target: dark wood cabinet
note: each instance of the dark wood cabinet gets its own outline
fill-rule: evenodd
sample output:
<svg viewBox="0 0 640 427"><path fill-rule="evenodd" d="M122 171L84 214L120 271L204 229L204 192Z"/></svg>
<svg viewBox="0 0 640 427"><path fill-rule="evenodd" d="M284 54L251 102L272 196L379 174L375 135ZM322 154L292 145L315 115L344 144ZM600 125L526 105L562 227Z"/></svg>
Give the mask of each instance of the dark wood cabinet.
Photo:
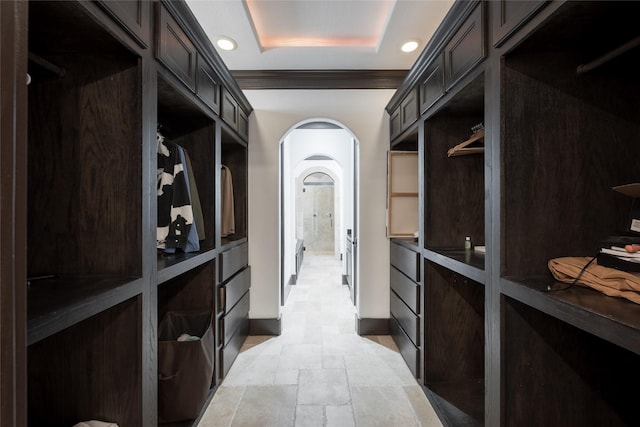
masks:
<svg viewBox="0 0 640 427"><path fill-rule="evenodd" d="M415 123L419 115L419 90L416 88L405 97L395 111L391 113L391 122L390 130L392 139L398 136L411 127L411 125Z"/></svg>
<svg viewBox="0 0 640 427"><path fill-rule="evenodd" d="M251 271L248 265L248 252L247 243L241 243L226 249L220 255L219 280L218 284L219 300L216 316L219 323L219 335L217 343L217 353L220 360L220 378L224 377L238 354L242 343L248 335L249 325L248 317L250 298Z"/></svg>
<svg viewBox="0 0 640 427"><path fill-rule="evenodd" d="M547 266L550 258L597 255L603 239L627 228L629 200L611 190L615 186L638 181L633 173L638 123L638 80L632 70L639 58L637 49L626 48L637 38L633 21L640 11L639 2L461 1L455 4L387 107L393 128L401 101L419 86L422 106L415 136L392 139L390 148L408 144L418 150L420 159L421 207L418 249L421 262L420 287L414 286L401 263L396 239L391 239L391 332L410 369L416 371L425 393L445 425L635 425L640 421L631 398L620 390L632 388L639 378L627 368L640 362L640 305L578 285L567 288L554 280ZM463 156L450 156L449 149L463 142L476 140L474 148ZM444 55L444 91L438 87L438 56ZM418 328L409 312L421 316L418 347L412 337ZM466 235L484 250L465 250L463 246ZM412 310L418 290L420 313ZM484 128L481 137L470 137L477 128ZM485 43L485 25L490 31L490 43Z"/></svg>
<svg viewBox="0 0 640 427"><path fill-rule="evenodd" d="M158 321L172 311L227 309L234 313L224 329L227 346L239 349L247 333L250 271L248 267L225 283L227 293L218 293L218 268L226 270L230 260L220 256L225 250L247 243L246 138L235 132L231 138L218 112L221 85L226 87L247 116L252 109L226 69L184 2L126 1L34 1L24 2L2 1L0 8L3 35L1 40L2 162L4 173L0 181L3 209L0 218L15 240L0 252L3 262L1 288L3 354L16 354L13 362L3 356L0 364L3 399L0 423L19 426L32 425L71 425L81 420L100 419L128 426L156 426L158 418ZM188 152L203 214L204 233L198 253L157 253L156 236L157 130ZM220 186L219 169L224 160L236 171L236 235L232 241L222 239L220 231ZM216 354L211 395L234 359ZM213 316L212 330L218 331L222 319ZM28 87L23 84L26 72L32 79ZM11 307L13 323L4 321ZM19 41L4 33L9 30ZM17 215L9 220L8 211Z"/></svg>
<svg viewBox="0 0 640 427"><path fill-rule="evenodd" d="M390 244L391 250L390 256L391 262L390 287L390 326L391 334L398 345L401 353L411 371L416 377L420 377L422 347L422 329L424 324L422 317L421 283L420 252L418 242L406 239L392 239Z"/></svg>
<svg viewBox="0 0 640 427"><path fill-rule="evenodd" d="M202 55L198 55L197 60L196 95L207 105L212 109L214 113L219 113L221 95L220 94L221 90L220 81L212 66L206 61Z"/></svg>
<svg viewBox="0 0 640 427"><path fill-rule="evenodd" d="M495 46L499 46L503 43L536 13L536 12L548 2L544 0L520 0L516 1L510 0L500 0L489 2L491 17L491 21L492 41Z"/></svg>
<svg viewBox="0 0 640 427"><path fill-rule="evenodd" d="M157 3L157 26L156 30L157 50L156 55L159 61L164 64L167 68L191 90L195 90L196 74L196 60L197 54L195 46L188 36L175 19L162 4Z"/></svg>
<svg viewBox="0 0 640 427"><path fill-rule="evenodd" d="M484 8L484 4L480 3L466 20L461 27L453 36L444 49L445 82L445 86L448 90L476 65L485 58L486 52L485 41Z"/></svg>
<svg viewBox="0 0 640 427"><path fill-rule="evenodd" d="M224 121L234 130L240 135L245 138L248 136L248 118L246 112L244 111L230 92L223 90L222 95L222 111L221 115Z"/></svg>
<svg viewBox="0 0 640 427"><path fill-rule="evenodd" d="M424 74L425 75L420 86L420 97L421 103L420 114L424 113L430 107L444 95L444 71L443 62L444 58L442 54L436 56L436 58L427 68Z"/></svg>
<svg viewBox="0 0 640 427"><path fill-rule="evenodd" d="M138 43L142 47L147 48L151 46L152 35L151 34L151 10L152 2L148 0L97 0L102 7L109 11L113 17Z"/></svg>

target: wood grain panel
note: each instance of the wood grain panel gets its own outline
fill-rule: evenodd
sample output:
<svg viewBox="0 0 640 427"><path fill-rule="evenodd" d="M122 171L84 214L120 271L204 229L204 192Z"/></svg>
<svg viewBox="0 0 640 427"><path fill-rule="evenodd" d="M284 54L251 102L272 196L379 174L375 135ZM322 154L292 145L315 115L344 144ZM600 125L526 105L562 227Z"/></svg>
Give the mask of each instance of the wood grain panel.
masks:
<svg viewBox="0 0 640 427"><path fill-rule="evenodd" d="M471 134L471 128L484 120L482 116L460 116L444 113L427 120L425 124L425 163L424 167L425 179L425 243L428 248L463 248L465 237L470 236L474 244L483 245L485 241L484 226L485 199L484 194L484 155L478 154L447 158L447 150L467 139Z"/></svg>
<svg viewBox="0 0 640 427"><path fill-rule="evenodd" d="M222 157L221 162L229 168L231 172L233 181L234 197L235 234L226 237L225 242L232 241L247 237L247 221L248 207L247 203L248 181L247 158L247 148L236 139L226 135L223 131L223 136L221 154Z"/></svg>
<svg viewBox="0 0 640 427"><path fill-rule="evenodd" d="M158 289L158 319L161 319L164 314L168 311L205 310L214 311L215 260L200 267L196 268L162 284Z"/></svg>
<svg viewBox="0 0 640 427"><path fill-rule="evenodd" d="M137 276L141 275L141 225L138 219L141 211L141 181L140 72L136 58L105 55L69 55L52 58L67 69L66 78L33 83L29 91L29 165L28 254L30 275L55 274L61 275L98 274Z"/></svg>
<svg viewBox="0 0 640 427"><path fill-rule="evenodd" d="M141 349L142 343L141 332L140 297L128 301L33 345L28 348L29 379L28 386L29 399L28 408L29 425L60 427L70 426L82 420L98 419L115 422L121 425L143 425L140 408L142 403Z"/></svg>
<svg viewBox="0 0 640 427"><path fill-rule="evenodd" d="M445 268L426 261L425 266L424 295L425 353L425 382L454 382L465 380L483 378L484 364L484 286L469 280Z"/></svg>
<svg viewBox="0 0 640 427"><path fill-rule="evenodd" d="M640 416L636 410L635 394L627 391L633 390L640 380L640 371L634 368L638 363L638 356L630 352L537 311L506 297L504 301L504 328L503 353L505 425L519 425L542 426L554 425L573 426L597 425L618 426L639 425Z"/></svg>
<svg viewBox="0 0 640 427"><path fill-rule="evenodd" d="M636 166L637 136L640 132L640 122L630 117L640 106L637 96L632 96L640 87L636 79L603 75L593 75L578 79L574 73L581 59L569 53L531 53L508 57L505 69L505 120L510 124L503 129L502 202L503 230L503 247L527 247L527 251L503 251L502 268L504 275L531 275L548 274L547 261L554 257L595 255L603 238L624 229L630 201L610 190L614 186L637 181Z"/></svg>

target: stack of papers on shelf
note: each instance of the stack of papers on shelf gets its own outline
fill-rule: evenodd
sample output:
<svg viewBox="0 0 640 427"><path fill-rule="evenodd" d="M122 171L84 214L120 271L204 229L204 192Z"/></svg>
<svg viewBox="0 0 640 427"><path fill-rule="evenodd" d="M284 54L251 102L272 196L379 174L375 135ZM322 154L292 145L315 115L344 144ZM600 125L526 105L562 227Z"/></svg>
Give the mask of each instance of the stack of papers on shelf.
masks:
<svg viewBox="0 0 640 427"><path fill-rule="evenodd" d="M618 258L625 261L631 262L640 263L640 252L627 252L624 248L620 247L613 246L609 248L602 248L601 253L607 254Z"/></svg>

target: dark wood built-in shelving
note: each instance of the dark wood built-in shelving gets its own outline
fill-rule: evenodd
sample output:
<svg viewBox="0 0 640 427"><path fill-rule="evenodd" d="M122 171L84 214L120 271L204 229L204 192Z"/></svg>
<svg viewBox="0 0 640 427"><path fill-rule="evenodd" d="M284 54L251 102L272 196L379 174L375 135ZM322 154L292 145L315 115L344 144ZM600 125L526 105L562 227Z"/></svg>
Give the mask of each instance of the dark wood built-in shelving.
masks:
<svg viewBox="0 0 640 427"><path fill-rule="evenodd" d="M638 380L637 370L629 369L640 361L640 306L626 299L610 297L585 286L556 283L547 267L550 259L567 256L594 256L608 236L627 234L630 199L611 190L615 186L636 182L637 136L640 132L637 68L639 53L635 20L640 10L638 2L574 1L502 1L457 1L387 106L391 124L390 147L410 147L420 153L420 219L419 253L424 262L420 287L422 293L420 346L407 353L407 334L394 334L409 367L415 369L417 357L423 365L416 375L444 425L636 425L640 421L631 395L621 390L633 389ZM398 107L413 96L419 87L420 118L405 131L398 124ZM485 247L483 253L462 249L466 235L477 245ZM483 144L472 149L473 156L453 156L457 148L473 147L483 139ZM391 292L399 279L392 263ZM479 123L484 127L483 133L471 133ZM398 242L391 240L392 255Z"/></svg>

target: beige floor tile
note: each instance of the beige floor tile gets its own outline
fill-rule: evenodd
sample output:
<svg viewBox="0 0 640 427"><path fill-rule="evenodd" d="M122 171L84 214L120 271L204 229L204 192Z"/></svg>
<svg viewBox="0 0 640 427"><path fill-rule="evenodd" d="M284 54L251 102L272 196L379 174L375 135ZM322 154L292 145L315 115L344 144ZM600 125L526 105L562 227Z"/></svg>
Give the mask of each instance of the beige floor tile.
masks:
<svg viewBox="0 0 640 427"><path fill-rule="evenodd" d="M354 427L354 417L351 405L345 405L341 406L328 406L325 408L326 416L326 427Z"/></svg>
<svg viewBox="0 0 640 427"><path fill-rule="evenodd" d="M297 285L293 287L282 314L282 332L280 336L252 336L248 338L227 376L213 398L198 427L285 427L289 426L366 427L408 427L413 426L442 427L433 409L399 353L391 336L377 336L359 337L355 331L355 309L350 299L348 287L342 285L340 263L332 257L305 256L304 266Z"/></svg>
<svg viewBox="0 0 640 427"><path fill-rule="evenodd" d="M324 407L320 405L297 405L296 410L295 423L295 427L323 427L325 423Z"/></svg>
<svg viewBox="0 0 640 427"><path fill-rule="evenodd" d="M282 427L293 426L296 406L296 386L288 385L274 385L270 386L261 386L247 387L238 406L236 413L231 425L233 427Z"/></svg>
<svg viewBox="0 0 640 427"><path fill-rule="evenodd" d="M346 373L343 369L312 369L310 370L301 370L298 385L298 404L323 405L340 405L347 404L350 400L350 396Z"/></svg>
<svg viewBox="0 0 640 427"><path fill-rule="evenodd" d="M246 387L220 387L217 391L197 427L225 427L230 426Z"/></svg>
<svg viewBox="0 0 640 427"><path fill-rule="evenodd" d="M356 425L370 427L409 427L418 425L415 416L402 387L384 386L356 386L351 388L352 399Z"/></svg>

